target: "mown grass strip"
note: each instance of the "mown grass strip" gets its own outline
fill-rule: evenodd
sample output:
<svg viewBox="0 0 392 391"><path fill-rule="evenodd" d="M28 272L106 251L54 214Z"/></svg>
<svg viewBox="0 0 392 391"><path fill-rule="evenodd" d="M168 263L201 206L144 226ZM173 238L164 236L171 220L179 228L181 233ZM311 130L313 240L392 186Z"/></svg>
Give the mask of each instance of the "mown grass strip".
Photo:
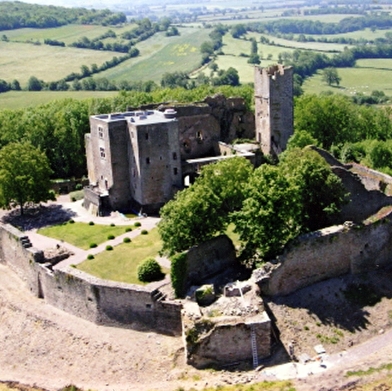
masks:
<svg viewBox="0 0 392 391"><path fill-rule="evenodd" d="M64 241L85 250L89 249L91 243L99 244L107 241L109 235L118 236L126 233L127 226L120 226L98 225L99 224L90 225L86 223L78 223L80 222L72 223L69 222L49 227L46 227L38 230L38 233L50 237ZM130 225L129 227L134 227Z"/></svg>

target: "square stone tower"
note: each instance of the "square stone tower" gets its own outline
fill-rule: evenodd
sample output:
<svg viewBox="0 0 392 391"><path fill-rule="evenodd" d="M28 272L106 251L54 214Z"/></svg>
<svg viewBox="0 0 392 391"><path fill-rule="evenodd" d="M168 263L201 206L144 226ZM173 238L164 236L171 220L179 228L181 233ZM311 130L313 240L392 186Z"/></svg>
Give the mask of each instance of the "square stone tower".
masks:
<svg viewBox="0 0 392 391"><path fill-rule="evenodd" d="M256 139L260 144L264 154L269 155L276 156L285 150L289 138L293 133L293 71L292 67L287 67L280 64L265 68L255 67L255 117Z"/></svg>

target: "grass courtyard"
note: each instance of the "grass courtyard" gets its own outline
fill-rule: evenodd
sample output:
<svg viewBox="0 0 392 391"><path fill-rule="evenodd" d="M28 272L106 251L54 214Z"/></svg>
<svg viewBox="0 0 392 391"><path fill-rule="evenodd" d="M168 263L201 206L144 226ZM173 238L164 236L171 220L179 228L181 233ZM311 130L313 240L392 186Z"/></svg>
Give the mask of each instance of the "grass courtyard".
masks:
<svg viewBox="0 0 392 391"><path fill-rule="evenodd" d="M126 229L129 228L133 229L134 225L126 226L121 226L99 225L98 224L90 225L87 223L74 222L76 223L67 222L65 223L43 228L38 230L39 234L61 240L71 244L82 249L87 250L90 248L90 244L94 243L98 245L107 241L109 235L113 235L115 237L126 233Z"/></svg>
<svg viewBox="0 0 392 391"><path fill-rule="evenodd" d="M105 251L95 255L94 259L84 261L76 266L77 269L103 279L135 284L144 284L137 279L137 267L142 261L149 257L155 258L162 246L158 230L155 228L146 235L140 235L136 237L129 243L124 243L114 247L112 251ZM162 271L166 274L168 269Z"/></svg>

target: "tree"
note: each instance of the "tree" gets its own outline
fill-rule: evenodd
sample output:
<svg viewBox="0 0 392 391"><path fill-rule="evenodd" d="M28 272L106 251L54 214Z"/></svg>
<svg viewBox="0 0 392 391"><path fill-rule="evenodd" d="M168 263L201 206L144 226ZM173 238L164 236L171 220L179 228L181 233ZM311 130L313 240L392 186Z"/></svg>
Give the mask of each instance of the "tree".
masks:
<svg viewBox="0 0 392 391"><path fill-rule="evenodd" d="M245 159L241 157L234 157L203 167L200 176L192 186L178 193L174 199L166 204L160 211L162 219L158 227L163 243L163 250L171 254L186 250L195 245L211 238L218 233L224 233L230 221L231 213L241 208L243 200L243 190L252 170L251 164Z"/></svg>
<svg viewBox="0 0 392 391"><path fill-rule="evenodd" d="M53 194L50 190L50 176L52 172L49 166L48 160L44 153L34 147L29 143L11 143L4 147L0 151L0 206L8 208L19 205L22 216L24 212L24 206L29 202L37 203L53 199Z"/></svg>
<svg viewBox="0 0 392 391"><path fill-rule="evenodd" d="M330 67L326 68L325 68L322 75L322 80L328 84L330 87L332 84L336 84L338 86L339 86L341 79L339 76L337 71L336 68Z"/></svg>
<svg viewBox="0 0 392 391"><path fill-rule="evenodd" d="M242 209L232 215L235 226L235 230L239 235L243 246L240 257L250 263L257 263L271 259L281 252L285 244L291 239L295 238L301 232L301 204L298 190L283 174L279 167L264 164L253 172L244 191L245 199Z"/></svg>
<svg viewBox="0 0 392 391"><path fill-rule="evenodd" d="M33 76L31 76L28 81L27 90L30 91L41 91L43 87L43 82L38 79L37 77Z"/></svg>
<svg viewBox="0 0 392 391"><path fill-rule="evenodd" d="M279 166L283 173L299 191L299 195L301 202L301 232L313 231L325 227L329 225L334 214L338 213L345 202L347 193L340 178L334 174L326 161L315 151L308 147L302 149L296 148L287 149L284 153L280 155L280 161Z"/></svg>

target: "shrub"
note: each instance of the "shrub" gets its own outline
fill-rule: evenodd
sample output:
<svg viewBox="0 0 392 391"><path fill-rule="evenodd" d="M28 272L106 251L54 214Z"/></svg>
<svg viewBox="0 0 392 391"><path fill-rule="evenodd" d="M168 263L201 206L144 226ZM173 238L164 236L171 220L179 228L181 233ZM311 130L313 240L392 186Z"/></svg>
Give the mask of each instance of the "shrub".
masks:
<svg viewBox="0 0 392 391"><path fill-rule="evenodd" d="M113 223L110 224L111 227L115 227L115 224Z"/></svg>
<svg viewBox="0 0 392 391"><path fill-rule="evenodd" d="M130 243L131 241L132 240L128 237L125 237L123 240L124 243Z"/></svg>
<svg viewBox="0 0 392 391"><path fill-rule="evenodd" d="M94 259L94 255L90 254L88 254L87 259L90 260Z"/></svg>
<svg viewBox="0 0 392 391"><path fill-rule="evenodd" d="M134 226L137 227L141 227L141 223L137 221L138 222L135 222Z"/></svg>
<svg viewBox="0 0 392 391"><path fill-rule="evenodd" d="M95 243L90 243L89 247L92 248L96 248L97 246L97 244Z"/></svg>
<svg viewBox="0 0 392 391"><path fill-rule="evenodd" d="M81 183L77 183L79 184L76 184L75 189L77 191L79 191L83 189L83 185Z"/></svg>
<svg viewBox="0 0 392 391"><path fill-rule="evenodd" d="M71 218L69 221L70 224L73 224L74 222L73 218L72 220Z"/></svg>
<svg viewBox="0 0 392 391"><path fill-rule="evenodd" d="M148 231L146 230L142 230L141 233L143 235L147 235L148 233Z"/></svg>
<svg viewBox="0 0 392 391"><path fill-rule="evenodd" d="M110 235L109 234L107 238L108 240L112 240L116 237L115 236L111 234Z"/></svg>
<svg viewBox="0 0 392 391"><path fill-rule="evenodd" d="M161 267L157 261L153 258L147 258L139 265L137 271L138 275L138 279L142 282L148 282L157 281L162 279L164 275L162 272Z"/></svg>
<svg viewBox="0 0 392 391"><path fill-rule="evenodd" d="M131 227L127 227L125 230L125 232L131 232L132 230L132 228Z"/></svg>
<svg viewBox="0 0 392 391"><path fill-rule="evenodd" d="M84 194L83 190L77 190L79 191L74 191L69 193L70 198L73 202L75 201L82 200L84 198Z"/></svg>
<svg viewBox="0 0 392 391"><path fill-rule="evenodd" d="M171 281L176 297L181 297L184 295L186 286L186 274L187 270L186 265L186 253L175 254L171 259Z"/></svg>
<svg viewBox="0 0 392 391"><path fill-rule="evenodd" d="M112 251L113 249L114 248L110 245L107 245L106 248L107 251Z"/></svg>
<svg viewBox="0 0 392 391"><path fill-rule="evenodd" d="M88 224L91 226L95 225L94 224L93 220L92 222L91 220Z"/></svg>

